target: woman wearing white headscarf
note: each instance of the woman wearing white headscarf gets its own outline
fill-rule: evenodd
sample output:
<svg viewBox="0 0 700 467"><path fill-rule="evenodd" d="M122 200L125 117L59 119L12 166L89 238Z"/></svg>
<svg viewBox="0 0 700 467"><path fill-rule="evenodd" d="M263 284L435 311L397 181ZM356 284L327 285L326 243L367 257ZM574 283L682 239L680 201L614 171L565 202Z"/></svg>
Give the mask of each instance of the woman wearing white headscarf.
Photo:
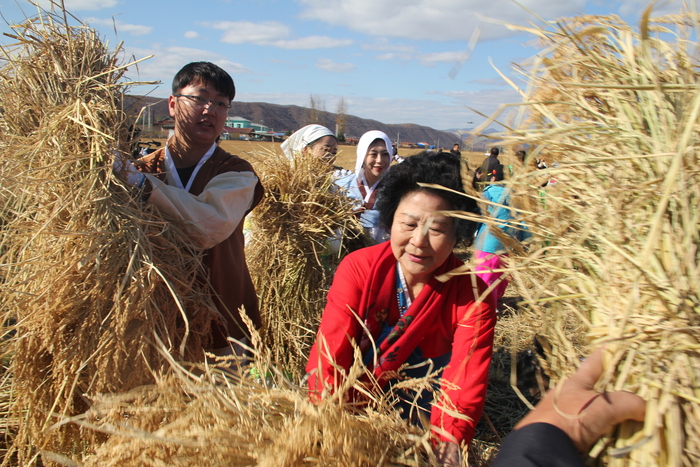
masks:
<svg viewBox="0 0 700 467"><path fill-rule="evenodd" d="M382 178L390 169L392 145L390 138L383 132L374 130L366 133L360 138L357 148L357 155L355 173L337 180L336 184L347 191L348 196L361 201L360 214L361 223L375 241L381 242L387 239L388 235L385 229L379 227L379 212L375 208L377 189Z"/></svg>
<svg viewBox="0 0 700 467"><path fill-rule="evenodd" d="M312 124L304 127L292 134L286 141L282 143L281 147L286 157L291 161L299 154L306 151L319 157L319 158L332 164L334 161L337 150L338 142L332 131L325 127L317 124Z"/></svg>

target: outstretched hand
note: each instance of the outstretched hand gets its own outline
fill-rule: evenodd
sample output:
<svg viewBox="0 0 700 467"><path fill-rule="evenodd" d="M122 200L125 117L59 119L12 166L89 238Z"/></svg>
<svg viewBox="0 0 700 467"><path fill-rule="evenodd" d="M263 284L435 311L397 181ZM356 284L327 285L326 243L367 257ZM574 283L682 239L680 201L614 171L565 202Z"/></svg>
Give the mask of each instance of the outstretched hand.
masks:
<svg viewBox="0 0 700 467"><path fill-rule="evenodd" d="M598 393L593 389L603 370L603 349L598 349L586 359L576 373L562 383L562 387L550 390L535 409L516 425L515 429L534 423L548 423L559 428L567 434L580 452L588 452L593 445L616 425L626 420L644 421L646 404L640 396L624 391Z"/></svg>
<svg viewBox="0 0 700 467"><path fill-rule="evenodd" d="M130 185L134 186L138 185L142 185L146 177L136 168L132 162L127 159L117 155L113 164L113 170L116 175Z"/></svg>

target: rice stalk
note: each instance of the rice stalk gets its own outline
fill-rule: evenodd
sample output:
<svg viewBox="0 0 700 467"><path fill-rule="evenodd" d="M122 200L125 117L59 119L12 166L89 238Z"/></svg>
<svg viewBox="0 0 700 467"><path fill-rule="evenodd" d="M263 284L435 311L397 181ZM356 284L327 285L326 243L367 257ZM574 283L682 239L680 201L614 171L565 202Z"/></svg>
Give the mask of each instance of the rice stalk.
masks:
<svg viewBox="0 0 700 467"><path fill-rule="evenodd" d="M300 153L292 162L279 153L259 154L256 170L266 191L265 197L250 217L250 234L246 254L252 277L260 300L263 323L262 337L266 347L271 349L274 362L296 380L303 376L306 363L325 304L325 298L335 269L345 253L363 241L360 225L353 213L354 203L334 185L334 177L332 169L312 154ZM337 252L330 246L333 242L342 243Z"/></svg>
<svg viewBox="0 0 700 467"><path fill-rule="evenodd" d="M35 464L39 451L49 451L69 457L90 451L104 439L67 424L51 428L58 419L84 413L90 406L84 395L122 392L154 381L154 376L170 367L153 343L159 339L179 360L201 360L211 321L217 317L203 280L199 253L185 240L177 223L165 219L155 208L143 205L139 194L120 183L110 169L125 136L128 123L120 107L126 68L118 63L121 49L110 51L93 29L68 23L68 15L39 10L38 15L13 26L12 44L0 47L0 106L3 110L0 127L0 229L0 307L3 323L14 323L12 337L4 332L2 354L10 363L3 380L11 393L6 421L12 424L13 443L3 465L16 461L21 465Z"/></svg>
<svg viewBox="0 0 700 467"><path fill-rule="evenodd" d="M359 363L350 369L348 377L337 393L315 406L308 398L305 389L292 382L271 364L269 350L254 351L254 367L268 374L268 378L251 378L249 367L240 367L235 362L223 361L216 365L198 365L188 369L169 359L174 371L165 376L156 378L155 384L135 388L125 393L93 396L89 412L60 422L81 426L83 430L108 434L110 439L78 460L84 466L138 465L142 466L185 465L241 466L246 465L276 466L299 465L435 465L426 432L405 422L391 406L392 396L381 392L371 395L364 406L351 406L344 395L353 388L367 387L358 380L367 370ZM255 347L261 344L260 337L251 329Z"/></svg>
<svg viewBox="0 0 700 467"><path fill-rule="evenodd" d="M524 217L535 237L527 257L512 256L514 275L530 311L538 316L537 325L553 346L545 364L554 381L569 374L592 347L608 344L606 370L599 384L601 388L633 390L648 401L647 419L641 432L629 425L591 451L606 465L691 466L700 462L700 446L698 382L700 373L700 161L698 156L700 99L696 43L698 16L690 12L652 19L650 5L636 30L616 17L581 16L558 21L555 26L537 30L543 47L524 73L527 91L508 133L503 135L507 147L529 147L529 158L546 157L551 167L541 172L523 166L509 182L522 209L532 214ZM584 331L590 347L582 350L565 326L573 319ZM559 182L544 189L538 187L542 175ZM531 277L526 267L537 266L544 273Z"/></svg>

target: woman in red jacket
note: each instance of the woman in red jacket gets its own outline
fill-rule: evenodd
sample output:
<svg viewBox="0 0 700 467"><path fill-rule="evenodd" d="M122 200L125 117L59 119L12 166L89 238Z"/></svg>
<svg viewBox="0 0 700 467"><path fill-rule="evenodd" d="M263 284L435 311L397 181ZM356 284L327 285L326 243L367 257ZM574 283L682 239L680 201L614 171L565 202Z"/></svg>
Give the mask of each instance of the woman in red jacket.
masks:
<svg viewBox="0 0 700 467"><path fill-rule="evenodd" d="M470 238L474 227L471 222L445 215L444 211L476 211L476 202L457 192L463 192L459 159L447 153L435 155L422 154L408 158L385 176L379 199L380 222L391 232L390 241L357 251L345 258L337 270L307 367L310 396L317 400L341 385L354 361L354 348L359 346L370 375L365 381L376 380L385 390L399 371L405 377L421 377L442 367L442 390L435 400L423 405L430 411L431 429L437 442L438 456L446 466L461 461L459 443L470 443L483 408L496 319L494 299L483 293L487 286L474 274L438 277L464 264L451 251L460 240ZM454 191L422 187L419 183L440 184Z"/></svg>

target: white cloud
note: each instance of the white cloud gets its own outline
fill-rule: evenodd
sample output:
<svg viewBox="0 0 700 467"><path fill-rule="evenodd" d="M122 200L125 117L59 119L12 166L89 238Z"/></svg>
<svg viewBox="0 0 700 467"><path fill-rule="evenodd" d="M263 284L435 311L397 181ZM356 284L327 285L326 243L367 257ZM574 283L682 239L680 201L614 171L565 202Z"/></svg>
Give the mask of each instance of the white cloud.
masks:
<svg viewBox="0 0 700 467"><path fill-rule="evenodd" d="M406 45L405 44L391 43L387 38L381 37L376 39L373 43L364 44L360 47L365 50L392 52L411 54L415 51L415 47Z"/></svg>
<svg viewBox="0 0 700 467"><path fill-rule="evenodd" d="M274 21L256 23L245 21L220 21L213 23L204 23L205 26L224 31L221 40L226 43L237 44L249 43L266 45L272 42L286 39L290 33L289 28L284 24Z"/></svg>
<svg viewBox="0 0 700 467"><path fill-rule="evenodd" d="M150 34L153 29L151 26L137 25L124 23L114 18L103 19L95 18L88 18L84 21L91 25L96 25L105 26L111 28L116 28L117 33L125 32L135 36L140 36Z"/></svg>
<svg viewBox="0 0 700 467"><path fill-rule="evenodd" d="M494 0L487 2L479 0L299 0L306 8L302 13L302 18L319 20L332 25L344 26L373 36L436 40L436 41L469 40L474 28L482 22L476 17L476 12L485 17L494 18L507 23L525 24L529 21L538 21L526 9L547 18L571 15L575 12L584 10L586 0L522 0L523 9L510 0ZM482 24L482 39L492 39L514 34L502 26L491 24Z"/></svg>
<svg viewBox="0 0 700 467"><path fill-rule="evenodd" d="M649 6L650 2L647 0L623 0L619 10L620 15L633 15L640 18L643 11ZM683 3L679 0L664 0L666 1L657 2L652 11L652 17L662 15L678 13Z"/></svg>
<svg viewBox="0 0 700 467"><path fill-rule="evenodd" d="M468 52L464 51L459 51L457 52L444 52L424 54L419 57L422 64L427 65L433 65L437 63L451 63L464 61L469 56Z"/></svg>
<svg viewBox="0 0 700 467"><path fill-rule="evenodd" d="M336 39L324 36L309 36L300 39L273 41L264 45L268 45L286 49L310 49L331 48L350 46L354 41L350 40Z"/></svg>
<svg viewBox="0 0 700 467"><path fill-rule="evenodd" d="M285 49L301 49L305 50L327 48L345 47L351 45L354 41L347 39L339 39L323 36L310 36L298 38L290 38L290 28L279 22L273 21L258 23L243 21L222 21L213 23L203 23L204 26L224 31L221 38L222 43L241 44L247 43L265 46L270 46Z"/></svg>
<svg viewBox="0 0 700 467"><path fill-rule="evenodd" d="M396 59L405 60L410 60L414 58L415 51L415 47L402 44L391 43L385 38L377 38L377 40L372 43L362 45L361 48L365 50L385 52L374 57L379 60L392 60Z"/></svg>
<svg viewBox="0 0 700 467"><path fill-rule="evenodd" d="M490 86L508 86L510 85L500 77L496 78L482 78L469 81L470 83L479 84Z"/></svg>
<svg viewBox="0 0 700 467"><path fill-rule="evenodd" d="M184 33L184 37L188 39L195 39L199 38L199 34L195 31L187 31Z"/></svg>
<svg viewBox="0 0 700 467"><path fill-rule="evenodd" d="M65 0L65 7L67 11L88 10L93 11L113 7L117 5L117 0ZM38 0L38 4L43 8L49 10L53 7L49 0Z"/></svg>
<svg viewBox="0 0 700 467"><path fill-rule="evenodd" d="M195 61L209 61L218 65L232 75L250 73L250 70L241 64L231 61L226 57L210 51L193 48L164 46L160 44L155 44L146 49L136 48L127 50L129 56L133 55L137 59L151 55L155 56L132 67L126 74L130 79L139 81L158 80L168 89L175 74L186 64ZM141 93L141 90L134 93Z"/></svg>
<svg viewBox="0 0 700 467"><path fill-rule="evenodd" d="M127 32L133 35L138 36L149 34L152 32L152 27L148 26L136 25L128 24L117 22L117 32L122 31Z"/></svg>
<svg viewBox="0 0 700 467"><path fill-rule="evenodd" d="M350 63L337 63L330 59L324 58L317 60L315 67L329 72L338 73L344 73L349 72L355 69L357 65Z"/></svg>

